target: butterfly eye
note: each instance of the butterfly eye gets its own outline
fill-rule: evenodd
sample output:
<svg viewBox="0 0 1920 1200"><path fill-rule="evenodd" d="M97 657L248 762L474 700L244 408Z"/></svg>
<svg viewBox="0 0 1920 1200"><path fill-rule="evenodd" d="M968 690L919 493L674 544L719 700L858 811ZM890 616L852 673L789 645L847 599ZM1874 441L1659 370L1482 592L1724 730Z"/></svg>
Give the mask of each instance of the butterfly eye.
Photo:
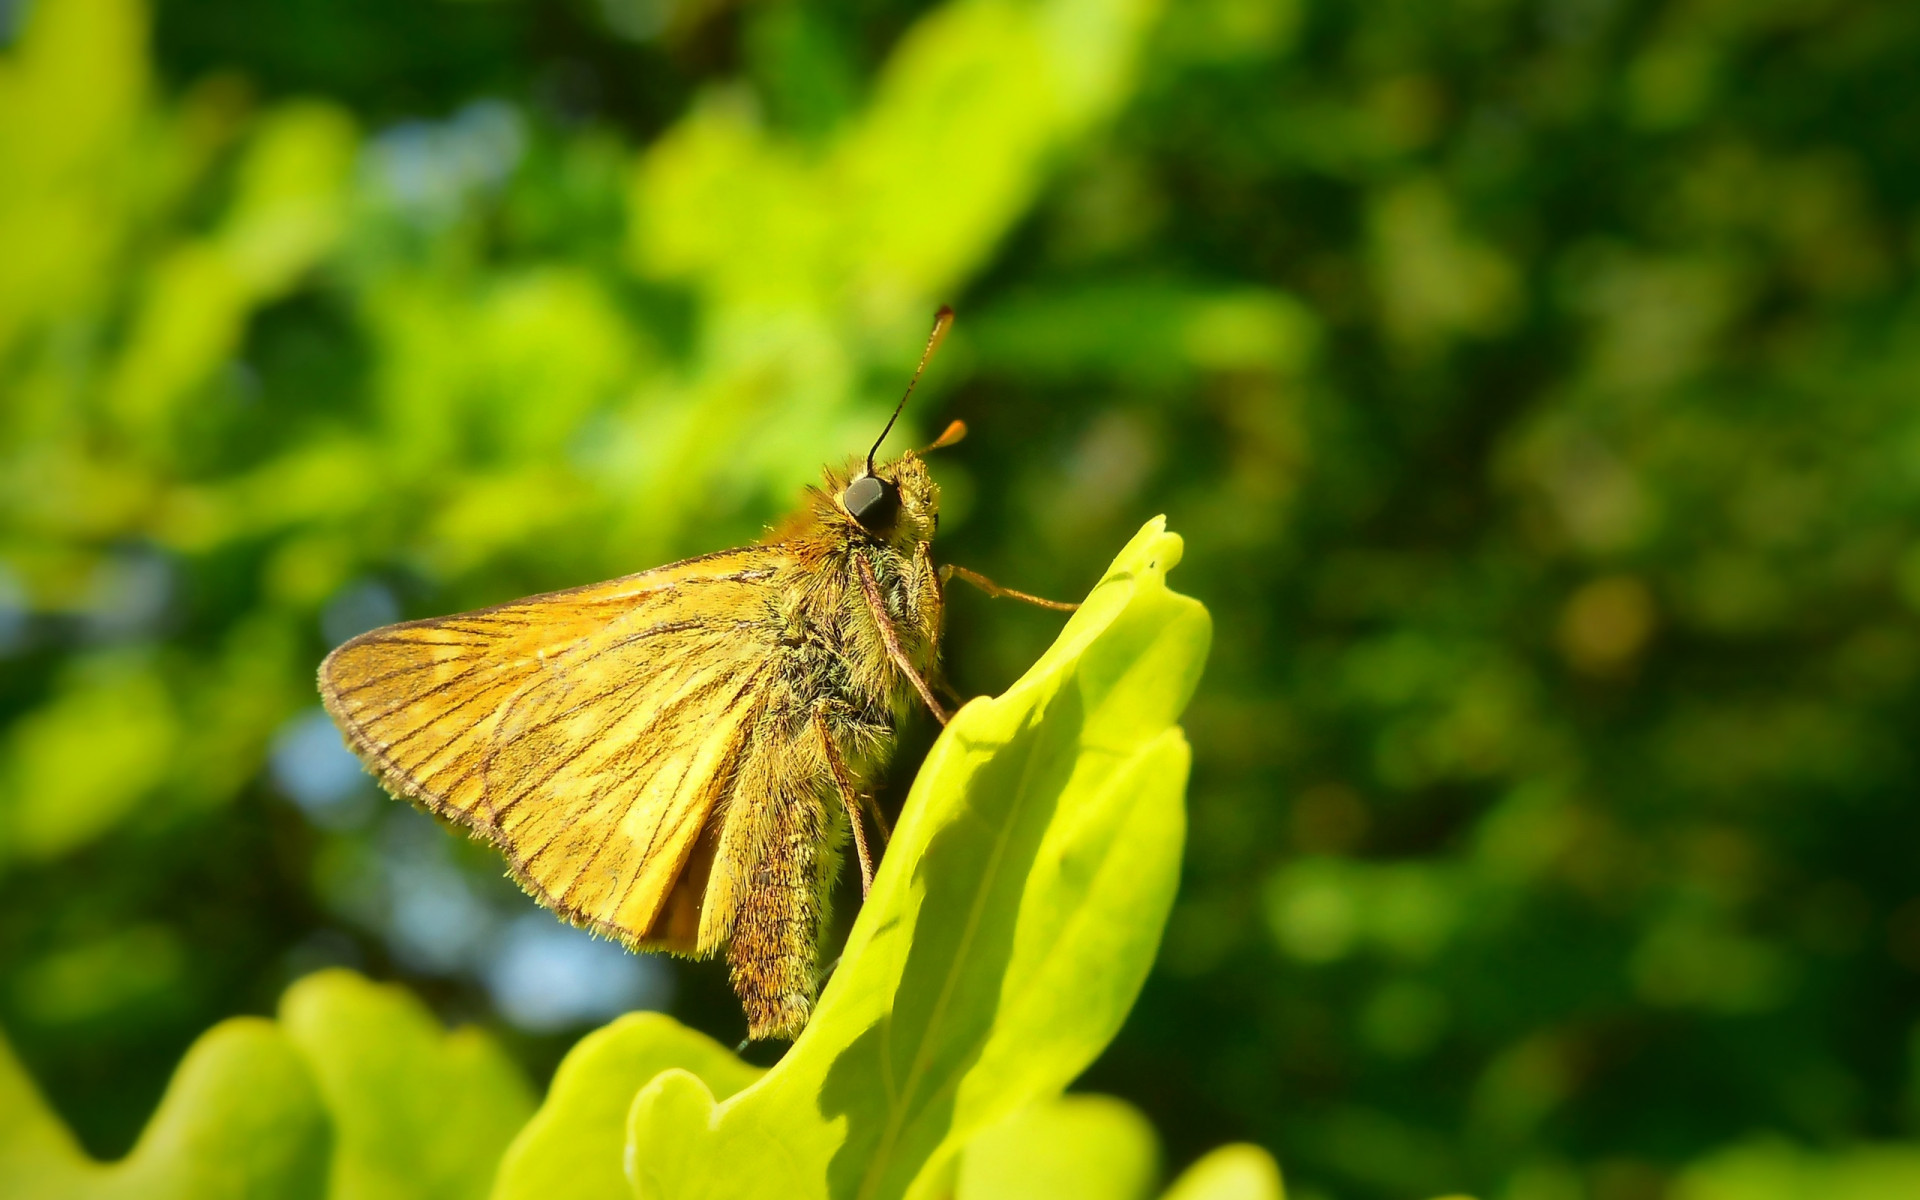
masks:
<svg viewBox="0 0 1920 1200"><path fill-rule="evenodd" d="M897 485L871 475L864 475L849 484L840 497L843 507L869 533L884 535L890 532L899 514L900 500Z"/></svg>

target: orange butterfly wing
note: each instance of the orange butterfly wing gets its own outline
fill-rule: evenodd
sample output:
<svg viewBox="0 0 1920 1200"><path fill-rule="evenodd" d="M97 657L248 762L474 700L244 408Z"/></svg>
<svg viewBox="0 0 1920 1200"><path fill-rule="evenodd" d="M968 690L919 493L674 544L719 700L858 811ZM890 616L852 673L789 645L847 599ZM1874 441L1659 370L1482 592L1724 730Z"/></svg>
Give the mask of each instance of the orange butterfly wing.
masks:
<svg viewBox="0 0 1920 1200"><path fill-rule="evenodd" d="M537 899L573 921L636 947L707 952L715 946L695 945L714 836L702 837L716 804L728 793L773 683L777 620L775 579L789 563L779 546L760 546L692 559L602 584L542 595L484 610L377 629L345 643L327 657L319 673L323 701L353 747L387 789L476 831L506 852L514 876Z"/></svg>

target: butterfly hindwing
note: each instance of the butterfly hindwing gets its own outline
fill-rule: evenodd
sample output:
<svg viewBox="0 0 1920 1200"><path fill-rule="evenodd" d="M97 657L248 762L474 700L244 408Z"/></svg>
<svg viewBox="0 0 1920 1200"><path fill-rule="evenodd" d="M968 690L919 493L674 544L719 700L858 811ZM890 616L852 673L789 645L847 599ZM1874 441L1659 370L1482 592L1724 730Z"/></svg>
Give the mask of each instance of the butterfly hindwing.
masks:
<svg viewBox="0 0 1920 1200"><path fill-rule="evenodd" d="M377 629L340 646L321 667L321 691L327 708L386 787L479 832L506 852L517 879L544 903L572 919L635 946L706 952L698 908L713 850L707 823L733 783L773 680L775 577L786 563L779 546L761 546L694 559L594 586L543 595L480 611Z"/></svg>

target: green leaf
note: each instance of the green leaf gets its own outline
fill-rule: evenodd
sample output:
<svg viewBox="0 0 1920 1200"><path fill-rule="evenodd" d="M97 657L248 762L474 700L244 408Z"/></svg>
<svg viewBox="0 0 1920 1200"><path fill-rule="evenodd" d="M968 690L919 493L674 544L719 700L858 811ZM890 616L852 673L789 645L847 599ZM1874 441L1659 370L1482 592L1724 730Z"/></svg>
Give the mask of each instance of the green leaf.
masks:
<svg viewBox="0 0 1920 1200"><path fill-rule="evenodd" d="M982 1131L966 1147L960 1158L954 1195L957 1200L1146 1200L1158 1177L1159 1140L1143 1114L1125 1102L1106 1096L1075 1095L1035 1104Z"/></svg>
<svg viewBox="0 0 1920 1200"><path fill-rule="evenodd" d="M865 1199L929 1193L951 1177L951 1156L978 1132L1030 1103L1053 1096L1086 1067L1116 1032L1148 972L1177 882L1183 838L1188 746L1174 722L1197 684L1211 630L1204 607L1165 588L1164 574L1180 557L1181 543L1157 518L1134 537L1042 660L1002 697L974 701L957 714L927 757L867 902L808 1029L764 1079L722 1103L692 1074L670 1071L641 1090L629 1123L628 1161L640 1197L828 1196Z"/></svg>
<svg viewBox="0 0 1920 1200"><path fill-rule="evenodd" d="M764 1072L739 1060L723 1046L659 1013L634 1013L621 1018L583 1038L562 1061L544 1104L507 1150L494 1186L492 1200L538 1200L563 1195L572 1200L625 1200L631 1193L623 1168L627 1116L636 1092L661 1073L678 1067L698 1077L712 1095L725 1099L754 1082Z"/></svg>
<svg viewBox="0 0 1920 1200"><path fill-rule="evenodd" d="M1182 1173L1165 1195L1164 1200L1284 1200L1284 1189L1278 1165L1266 1150L1250 1144L1230 1144L1211 1151Z"/></svg>
<svg viewBox="0 0 1920 1200"><path fill-rule="evenodd" d="M1669 1192L1677 1200L1873 1200L1920 1195L1920 1148L1909 1144L1860 1145L1829 1152L1809 1150L1777 1137L1761 1137L1717 1152L1681 1171Z"/></svg>
<svg viewBox="0 0 1920 1200"><path fill-rule="evenodd" d="M183 1058L156 1112L131 1153L117 1164L100 1164L87 1157L64 1126L49 1111L9 1049L0 1040L0 1175L6 1195L44 1200L224 1200L251 1197L319 1200L326 1180L329 1133L318 1092L304 1062L283 1032L266 1020L239 1017L216 1026L200 1038Z"/></svg>
<svg viewBox="0 0 1920 1200"><path fill-rule="evenodd" d="M297 982L282 999L279 1023L246 1017L219 1024L191 1047L132 1154L115 1165L93 1163L40 1099L24 1071L0 1042L0 1174L13 1194L43 1200L141 1197L222 1200L226 1197L445 1198L485 1197L502 1153L533 1109L526 1084L496 1043L475 1029L446 1032L420 1002L400 988L375 985L347 971L328 971ZM717 1086L738 1088L754 1074L710 1044L678 1055L696 1062L704 1050ZM607 1153L618 1179L620 1115L637 1084L629 1080L618 1093L620 1114L605 1120ZM626 1022L597 1034L600 1046L621 1040ZM680 1031L680 1043L698 1036Z"/></svg>
<svg viewBox="0 0 1920 1200"><path fill-rule="evenodd" d="M495 1042L476 1029L445 1030L419 1001L399 987L375 985L347 971L327 971L305 978L290 988L281 1001L280 1021L288 1036L306 1059L334 1122L336 1141L330 1195L334 1200L379 1200L386 1197L445 1200L485 1197L506 1146L532 1113L533 1101L523 1077Z"/></svg>

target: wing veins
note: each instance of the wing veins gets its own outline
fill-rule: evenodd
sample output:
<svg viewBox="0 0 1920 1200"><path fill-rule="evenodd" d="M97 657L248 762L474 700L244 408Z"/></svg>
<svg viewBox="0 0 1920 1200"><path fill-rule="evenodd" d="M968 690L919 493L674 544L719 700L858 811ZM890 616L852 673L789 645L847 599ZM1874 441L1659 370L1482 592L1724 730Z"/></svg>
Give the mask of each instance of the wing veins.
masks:
<svg viewBox="0 0 1920 1200"><path fill-rule="evenodd" d="M682 694L661 710L636 735L636 740L644 735L645 731L671 719L683 708L702 699L723 681L716 679L709 679ZM537 781L529 782L521 791L522 795L546 784L594 747L596 738L582 738L578 747ZM630 683L621 685L632 693L620 715L601 724L601 734L632 712L637 701L645 698L646 690L640 683ZM606 690L570 709L569 713L613 695L622 688ZM529 727L527 733L550 727L567 714L559 714L544 723ZM659 756L657 752L644 761L650 762Z"/></svg>
<svg viewBox="0 0 1920 1200"><path fill-rule="evenodd" d="M637 686L637 681L627 680L587 696L571 706L542 719L531 725L523 732L528 733L549 727L608 696L627 687ZM580 661L588 662L591 658ZM576 665L569 662L568 666Z"/></svg>
<svg viewBox="0 0 1920 1200"><path fill-rule="evenodd" d="M406 743L419 734L433 728L446 718L461 711L479 701L489 698L490 693L478 690L475 694L455 705L432 715L420 724L387 742L383 748L390 753ZM408 706L402 705L402 709Z"/></svg>
<svg viewBox="0 0 1920 1200"><path fill-rule="evenodd" d="M724 678L707 680L678 698L648 721L647 730L671 720L681 709L704 700L709 693L724 685ZM615 792L649 767L655 765L667 751L681 748L682 742L668 747L660 747L652 753L629 764L626 773L606 787L603 794ZM581 747L536 783L526 785L515 798L515 802L545 784L593 747L594 739L582 739ZM566 831L564 827L552 835L531 855L523 861L528 869L561 839ZM648 844L639 857L641 863L652 856L666 822L662 820L654 823ZM736 699L758 681L759 671L750 674L733 693ZM693 767L690 761L676 782L675 795ZM635 687L634 700L644 698L644 690ZM579 872L568 884L569 889L580 877ZM603 729L617 723L617 719L604 724ZM626 711L632 711L630 702Z"/></svg>
<svg viewBox="0 0 1920 1200"><path fill-rule="evenodd" d="M765 715L777 651L767 638L766 585L789 567L786 543L773 543L686 559L605 584L592 584L449 617L394 625L355 638L359 650L334 665L373 667L365 678L349 679L347 669L323 672L324 699L367 761L381 770L390 789L482 833L506 854L514 876L543 903L632 945L659 914L714 810L738 783L742 750ZM437 709L415 725L403 726L409 708ZM554 826L530 854L521 855L522 842ZM650 902L647 915L628 911L638 901Z"/></svg>
<svg viewBox="0 0 1920 1200"><path fill-rule="evenodd" d="M557 764L537 782L528 782L517 788L504 804L497 807L483 799L492 820L497 823L522 801L535 794L538 789L592 748L595 739L583 738L569 756ZM602 732L631 713L644 697L644 689L636 684L621 685L631 694L619 702L621 706L615 715L601 726ZM489 774L504 745L494 744L483 757L480 769ZM600 700L615 694L622 689L617 687L597 693L593 700ZM548 847L544 845L524 861L529 866ZM483 796L490 791L483 783Z"/></svg>
<svg viewBox="0 0 1920 1200"><path fill-rule="evenodd" d="M747 715L736 729L732 737L732 742L725 755L723 766L715 770L716 777L722 769L731 773L737 764L739 753L739 745L749 720L758 720L758 711ZM645 870L636 870L621 889L620 895L610 911L617 915L624 910ZM654 834L640 860L642 865L651 854L660 832L657 825ZM656 910L649 918L649 927L660 915ZM736 698L748 688L744 683L736 694ZM663 893L659 907L664 907L667 895ZM710 812L703 820L712 820ZM671 891L671 883L666 891Z"/></svg>
<svg viewBox="0 0 1920 1200"><path fill-rule="evenodd" d="M568 660L566 667L571 668L587 665L606 655L625 648L648 637L704 629L722 631L726 626L698 618L682 618L671 621L665 621L624 636L617 640L594 648L581 658ZM737 625L747 625L751 622L738 622Z"/></svg>
<svg viewBox="0 0 1920 1200"><path fill-rule="evenodd" d="M361 637L358 642L363 645L432 646L455 648L467 648L484 645L484 640L469 637L458 641L438 641L421 638L399 636L386 630L376 630ZM435 625L421 631L427 632L444 626ZM460 631L447 630L456 633Z"/></svg>
<svg viewBox="0 0 1920 1200"><path fill-rule="evenodd" d="M451 660L430 660L406 663L383 674L352 682L345 687L335 686L335 693L343 697L365 691L406 675L429 671L445 665L448 661L459 662L458 658ZM472 664L458 676L443 683L450 684L459 682L480 669L492 664L481 661ZM435 694L431 691L405 697L398 708ZM387 710L374 719L382 719L396 711L398 707Z"/></svg>
<svg viewBox="0 0 1920 1200"><path fill-rule="evenodd" d="M491 668L498 670L501 664L482 660L456 675L424 691L406 696L381 712L363 718L357 713L354 718L363 724L374 721L384 721L401 711L459 685ZM366 686L395 677L403 671L369 682Z"/></svg>

